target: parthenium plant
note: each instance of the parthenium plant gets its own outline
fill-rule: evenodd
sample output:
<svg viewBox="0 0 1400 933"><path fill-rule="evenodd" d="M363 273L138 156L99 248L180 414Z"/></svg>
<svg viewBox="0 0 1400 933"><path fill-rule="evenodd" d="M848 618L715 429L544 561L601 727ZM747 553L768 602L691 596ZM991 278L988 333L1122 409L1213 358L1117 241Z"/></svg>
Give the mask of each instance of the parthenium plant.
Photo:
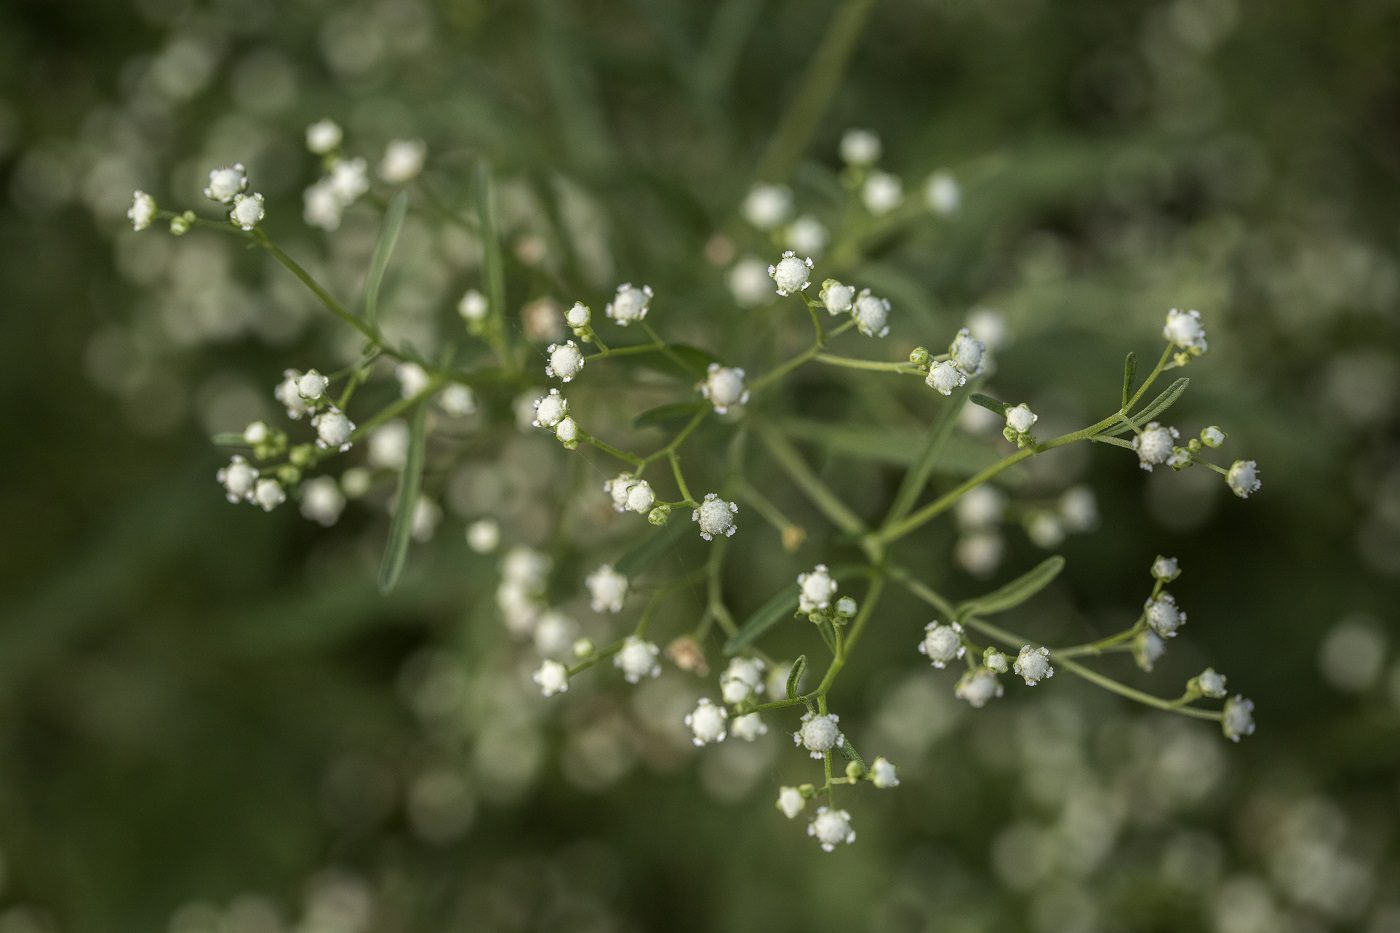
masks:
<svg viewBox="0 0 1400 933"><path fill-rule="evenodd" d="M1012 405L974 391L989 366L989 346L965 327L940 354L919 346L903 361L872 359L836 349L851 332L878 340L890 331L891 302L851 283L816 276L814 260L787 249L767 269L766 287L791 300L812 330L807 346L756 374L664 338L649 318L667 304L646 285L620 284L599 317L581 300L562 314L572 338L549 343L538 362L510 325L488 170L480 166L473 228L485 246L483 291L469 290L459 305L466 338L484 345L475 365L461 366L455 344L431 358L385 337L378 320L379 291L411 199L406 188L382 202L382 229L367 271L361 308L351 311L264 231L265 206L240 164L212 170L204 195L227 209L226 221L161 211L150 196L137 191L129 216L138 231L163 218L176 236L200 225L223 230L269 253L364 341L360 357L333 372L287 370L273 392L290 420L310 423L305 441L259 421L217 442L240 450L217 475L230 502L250 502L271 512L293 494L308 517L328 525L373 479L362 466L329 472L364 440L371 464L397 474L397 495L379 583L386 592L397 584L411 540L435 525L438 509L421 493L431 427L478 412L478 391L488 411L520 411L520 392L541 375L556 386L524 396L530 428L552 433L566 452L590 447L617 462L619 473L602 485L618 513L636 513L638 545L582 580L594 613L619 614L638 593L648 593L636 624L602 646L579 636L576 622L550 605L552 560L519 544L503 557L497 603L507 628L543 655L533 678L545 697L566 693L577 676L611 665L632 685L661 673L661 651L654 632L661 607L704 582L702 604L672 632L666 655L677 667L703 676L716 652L728 655L715 698L704 698L684 720L697 746L756 739L779 722L789 722L795 743L821 765L817 779L780 788L776 806L791 819L819 800L807 830L826 851L854 839L849 812L837 806L838 789L864 784L887 789L899 783L893 763L859 753L830 707L841 673L873 625L893 639L906 638L934 667L965 666L952 689L975 709L1003 695L1003 677L1034 686L1061 670L1148 706L1217 722L1232 741L1253 732L1251 701L1227 695L1225 677L1207 667L1175 699L1142 693L1090 666L1087 660L1128 652L1148 671L1187 619L1166 587L1181 573L1175 558L1158 557L1151 567L1152 586L1138 618L1121 631L1085 644L1050 646L989 620L1026 602L1055 578L1065 562L1054 556L1000 589L959 601L935 591L901 561L900 542L950 510L974 527L1003 507L991 481L1025 460L1079 442L1125 448L1143 469L1203 467L1217 472L1242 499L1260 487L1255 461L1218 465L1206 455L1226 441L1214 425L1187 441L1159 420L1187 389L1184 377L1153 393L1165 373L1186 367L1207 350L1200 313L1173 309L1165 316L1163 351L1140 381L1133 353L1126 355L1121 394L1102 419L1054 438L1037 436L1038 416L1026 402ZM780 428L764 420L759 400L784 390L786 378L805 365L864 371L871 379L915 377L927 385L928 436L882 517L862 516L821 480ZM779 530L790 552L803 536L745 469L754 439L831 524L856 560L805 569L741 624L723 598L729 541L750 507ZM641 413L636 422L668 430L668 440L645 451L628 450L592 433L589 407L573 405L565 392L623 357L664 358L683 379L670 404ZM929 501L920 503L965 403L993 411L1014 450ZM371 193L366 163L343 155L340 128L325 120L308 129L308 147L325 158L326 176L306 191L307 223L334 230L345 208ZM867 131L851 131L841 144L852 208L873 224L905 208L900 180L874 168L880 141ZM788 224L792 194L782 186L758 185L741 208L748 223L782 241L825 246L826 230L808 216ZM779 661L759 647L764 636L786 618L811 626L815 660ZM658 557L688 532L711 548L702 570L668 578L654 572ZM410 184L422 169L427 149L414 140L390 145L378 174L393 188ZM880 615L882 595L894 585L929 605L934 614L917 642L905 619ZM386 359L401 390L395 402L350 419L360 386L378 378ZM928 206L945 213L958 205L957 185L941 172L926 187ZM495 551L502 529L485 519L468 527L468 541L479 552ZM712 437L728 437L720 463L688 443L707 425ZM755 292L754 271L735 268L737 298ZM449 213L423 189L414 207L433 213ZM450 435L432 453L448 462L455 453ZM851 243L836 243L832 255L852 254Z"/></svg>

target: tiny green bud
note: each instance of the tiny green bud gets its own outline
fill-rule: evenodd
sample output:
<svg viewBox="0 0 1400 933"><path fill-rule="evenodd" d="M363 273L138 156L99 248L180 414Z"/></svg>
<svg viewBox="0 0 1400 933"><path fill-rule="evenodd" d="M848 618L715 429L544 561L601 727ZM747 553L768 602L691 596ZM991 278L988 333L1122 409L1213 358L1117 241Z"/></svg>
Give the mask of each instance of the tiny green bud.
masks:
<svg viewBox="0 0 1400 933"><path fill-rule="evenodd" d="M297 484L300 480L303 472L295 465L289 463L278 467L276 474L279 481L285 486L291 486Z"/></svg>
<svg viewBox="0 0 1400 933"><path fill-rule="evenodd" d="M926 347L920 346L910 352L909 359L910 363L923 369L928 367L930 360L930 352Z"/></svg>
<svg viewBox="0 0 1400 933"><path fill-rule="evenodd" d="M1206 446L1212 448L1217 448L1223 444L1226 438L1226 434L1217 426L1212 425L1203 429L1200 434L1200 440Z"/></svg>
<svg viewBox="0 0 1400 933"><path fill-rule="evenodd" d="M578 658L582 659L592 656L595 650L595 646L592 640L585 637L575 641L572 647L573 654Z"/></svg>
<svg viewBox="0 0 1400 933"><path fill-rule="evenodd" d="M864 770L859 761L852 761L848 762L845 771L847 778L852 781L858 780L863 774Z"/></svg>
<svg viewBox="0 0 1400 933"><path fill-rule="evenodd" d="M289 458L292 464L301 468L305 468L314 464L315 460L315 449L313 445L309 444L301 444L292 448L289 453Z"/></svg>
<svg viewBox="0 0 1400 933"><path fill-rule="evenodd" d="M655 526L663 526L667 524L672 511L670 506L662 504L651 509L647 516L648 522Z"/></svg>
<svg viewBox="0 0 1400 933"><path fill-rule="evenodd" d="M192 226L196 218L193 211L186 211L181 214L177 215L170 220L170 231L173 236L182 236L187 233Z"/></svg>

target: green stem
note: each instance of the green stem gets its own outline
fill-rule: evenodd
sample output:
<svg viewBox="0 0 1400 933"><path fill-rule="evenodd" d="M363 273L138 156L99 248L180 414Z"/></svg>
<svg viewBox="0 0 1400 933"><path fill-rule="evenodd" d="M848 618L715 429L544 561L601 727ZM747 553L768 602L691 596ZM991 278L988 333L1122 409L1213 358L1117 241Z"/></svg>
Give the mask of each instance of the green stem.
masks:
<svg viewBox="0 0 1400 933"><path fill-rule="evenodd" d="M794 447L775 429L770 426L768 430L759 431L759 437L777 461L814 504L840 529L853 536L862 536L866 530L864 524L811 470Z"/></svg>
<svg viewBox="0 0 1400 933"><path fill-rule="evenodd" d="M835 366L862 370L899 373L908 375L923 376L922 371L917 367L906 362L886 362L865 360L823 353L818 353L812 358L817 362Z"/></svg>

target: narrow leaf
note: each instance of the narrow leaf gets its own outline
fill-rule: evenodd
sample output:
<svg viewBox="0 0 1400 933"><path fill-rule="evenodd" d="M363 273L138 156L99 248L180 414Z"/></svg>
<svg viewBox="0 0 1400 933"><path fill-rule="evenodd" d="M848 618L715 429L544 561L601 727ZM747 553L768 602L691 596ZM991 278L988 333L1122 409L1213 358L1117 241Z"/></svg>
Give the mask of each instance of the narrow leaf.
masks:
<svg viewBox="0 0 1400 933"><path fill-rule="evenodd" d="M1125 357L1121 401L1122 408L1126 410L1132 391L1132 386L1136 371L1137 363L1135 353L1130 351Z"/></svg>
<svg viewBox="0 0 1400 933"><path fill-rule="evenodd" d="M635 416L632 423L635 428L654 427L662 426L675 422L682 422L688 420L707 403L703 402L682 402L663 405L647 410Z"/></svg>
<svg viewBox="0 0 1400 933"><path fill-rule="evenodd" d="M1065 564L1064 558L1058 555L1047 559L1030 571L991 593L965 601L958 608L958 616L963 617L971 614L988 615L1012 609L1030 599L1058 576Z"/></svg>
<svg viewBox="0 0 1400 933"><path fill-rule="evenodd" d="M797 657L791 666L786 685L787 699L796 699L800 692L801 680L807 668L807 660L805 654Z"/></svg>
<svg viewBox="0 0 1400 933"><path fill-rule="evenodd" d="M477 165L474 184L479 229L483 250L484 285L490 313L499 319L505 312L504 268L501 244L494 205L492 171L489 164L483 161Z"/></svg>
<svg viewBox="0 0 1400 933"><path fill-rule="evenodd" d="M1000 417L1005 417L1006 407L1005 403L984 394L978 393L973 393L970 398L972 402L994 413Z"/></svg>
<svg viewBox="0 0 1400 933"><path fill-rule="evenodd" d="M407 194L401 191L391 200L385 213L376 245L372 254L366 280L364 298L364 319L372 325L377 322L378 297L385 273L402 227L407 208Z"/></svg>
<svg viewBox="0 0 1400 933"><path fill-rule="evenodd" d="M635 576L645 570L673 545L677 543L688 530L693 528L688 516L678 513L673 514L667 525L655 531L621 557L614 565L618 572L630 577Z"/></svg>
<svg viewBox="0 0 1400 933"><path fill-rule="evenodd" d="M792 616L798 604L798 588L791 584L786 584L744 622L736 633L726 642L724 649L726 654L733 655L754 641L779 622Z"/></svg>
<svg viewBox="0 0 1400 933"><path fill-rule="evenodd" d="M1182 377L1173 382L1170 386L1148 405L1132 416L1132 420L1139 425L1144 425L1171 407L1183 393L1189 384L1189 378ZM1124 434L1131 430L1128 425L1124 424L1107 430L1103 433L1112 436Z"/></svg>
<svg viewBox="0 0 1400 933"><path fill-rule="evenodd" d="M379 591L385 595L394 589L405 565L411 537L412 526L420 491L424 461L427 405L420 402L411 417L409 443L404 468L401 475L388 540L382 561L379 578Z"/></svg>

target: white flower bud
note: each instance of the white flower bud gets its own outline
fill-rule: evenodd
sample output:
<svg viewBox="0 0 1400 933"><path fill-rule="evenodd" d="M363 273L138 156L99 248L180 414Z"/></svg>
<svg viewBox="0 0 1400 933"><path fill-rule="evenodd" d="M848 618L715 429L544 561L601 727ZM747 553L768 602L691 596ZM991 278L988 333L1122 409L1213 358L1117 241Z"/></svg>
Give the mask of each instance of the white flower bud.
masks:
<svg viewBox="0 0 1400 933"><path fill-rule="evenodd" d="M883 216L898 208L902 203L904 198L902 181L898 176L882 171L873 171L866 180L861 192L861 199L867 210L875 216Z"/></svg>
<svg viewBox="0 0 1400 933"><path fill-rule="evenodd" d="M532 679L541 689L542 694L547 698L568 691L568 668L563 664L554 660L546 659L541 664L540 668L533 673Z"/></svg>
<svg viewBox="0 0 1400 933"><path fill-rule="evenodd" d="M942 669L952 661L963 657L966 649L961 639L963 628L957 621L945 626L935 621L927 624L925 628L925 635L918 647L919 652L927 657L935 668Z"/></svg>
<svg viewBox="0 0 1400 933"><path fill-rule="evenodd" d="M614 665L623 672L624 678L630 683L635 684L646 678L654 678L659 676L661 668L658 659L660 652L659 647L636 636L628 636L625 640L623 646L614 658Z"/></svg>
<svg viewBox="0 0 1400 933"><path fill-rule="evenodd" d="M479 323L485 319L489 310L488 302L484 295L476 289L469 289L458 302L457 309L460 316L469 323Z"/></svg>
<svg viewBox="0 0 1400 933"><path fill-rule="evenodd" d="M339 125L326 117L308 126L306 133L306 143L308 150L315 154L324 155L329 153L339 147L343 138L343 133Z"/></svg>
<svg viewBox="0 0 1400 933"><path fill-rule="evenodd" d="M1162 592L1159 596L1146 602L1144 608L1145 620L1153 631L1163 638L1174 637L1178 630L1186 621L1186 614L1179 609L1173 596L1167 592Z"/></svg>
<svg viewBox="0 0 1400 933"><path fill-rule="evenodd" d="M1237 460L1230 466L1226 479L1227 483L1232 491L1240 498L1248 498L1251 493L1258 491L1261 487L1257 463L1253 460Z"/></svg>
<svg viewBox="0 0 1400 933"><path fill-rule="evenodd" d="M251 501L255 484L259 476L259 471L240 455L234 455L228 464L217 472L216 479L226 489L226 497L229 502Z"/></svg>
<svg viewBox="0 0 1400 933"><path fill-rule="evenodd" d="M873 761L870 767L870 778L875 787L879 789L886 789L900 786L895 765L881 755Z"/></svg>
<svg viewBox="0 0 1400 933"><path fill-rule="evenodd" d="M316 401L324 396L329 384L329 379L312 368L298 378L297 385L297 391L303 400Z"/></svg>
<svg viewBox="0 0 1400 933"><path fill-rule="evenodd" d="M984 667L963 673L955 688L955 696L967 702L974 708L980 709L993 699L1002 696L1005 691L993 672Z"/></svg>
<svg viewBox="0 0 1400 933"><path fill-rule="evenodd" d="M813 759L821 759L825 753L844 745L844 738L838 726L839 717L833 714L817 715L807 712L802 716L800 729L793 734L794 744L805 748Z"/></svg>
<svg viewBox="0 0 1400 933"><path fill-rule="evenodd" d="M692 732L692 742L697 747L722 741L726 736L728 713L724 707L715 704L708 698L701 698L693 711L685 716L684 723Z"/></svg>
<svg viewBox="0 0 1400 933"><path fill-rule="evenodd" d="M286 495L281 485L277 480L269 478L261 478L256 481L253 494L253 500L265 511L269 512L286 501Z"/></svg>
<svg viewBox="0 0 1400 933"><path fill-rule="evenodd" d="M972 336L970 330L965 327L958 331L949 347L949 354L952 361L970 378L981 374L985 366L986 346L982 341Z"/></svg>
<svg viewBox="0 0 1400 933"><path fill-rule="evenodd" d="M629 589L629 582L626 576L618 572L609 564L603 564L587 577L585 582L591 596L591 606L594 612L604 612L617 613L621 611Z"/></svg>
<svg viewBox="0 0 1400 933"><path fill-rule="evenodd" d="M1241 737L1254 734L1255 728L1253 713L1254 705L1252 701L1239 695L1226 700L1223 710L1222 721L1222 729L1226 737L1237 743Z"/></svg>
<svg viewBox="0 0 1400 933"><path fill-rule="evenodd" d="M576 301L565 313L565 321L571 328L578 329L587 326L591 320L591 309L581 301Z"/></svg>
<svg viewBox="0 0 1400 933"><path fill-rule="evenodd" d="M394 185L403 184L415 178L421 173L427 153L426 143L420 139L395 139L388 143L383 157L378 168L378 173L383 180Z"/></svg>
<svg viewBox="0 0 1400 933"><path fill-rule="evenodd" d="M303 483L300 488L300 510L304 517L326 527L334 525L341 514L346 504L346 498L339 485L332 476L320 476Z"/></svg>
<svg viewBox="0 0 1400 933"><path fill-rule="evenodd" d="M1195 310L1183 311L1174 308L1169 310L1163 332L1163 337L1175 346L1193 356L1199 356L1207 350L1206 333L1200 319L1200 312Z"/></svg>
<svg viewBox="0 0 1400 933"><path fill-rule="evenodd" d="M500 538L500 526L494 519L484 518L471 523L466 530L466 538L469 546L474 552L482 554L493 552L499 546Z"/></svg>
<svg viewBox="0 0 1400 933"><path fill-rule="evenodd" d="M1149 423L1132 441L1132 448L1139 456L1141 469L1151 472L1154 465L1165 463L1172 454L1175 439L1179 436L1176 428L1163 426L1154 421Z"/></svg>
<svg viewBox="0 0 1400 933"><path fill-rule="evenodd" d="M1049 662L1049 650L1045 647L1033 648L1030 644L1022 647L1013 666L1013 672L1022 677L1027 686L1033 686L1044 680L1053 676L1054 671Z"/></svg>
<svg viewBox="0 0 1400 933"><path fill-rule="evenodd" d="M334 448L343 452L350 449L350 438L355 428L354 423L342 412L334 407L330 407L312 418L311 422L318 435L317 446L323 448Z"/></svg>
<svg viewBox="0 0 1400 933"><path fill-rule="evenodd" d="M253 230L265 217L264 199L262 194L256 192L250 195L240 193L234 196L229 217L230 222L246 232Z"/></svg>
<svg viewBox="0 0 1400 933"><path fill-rule="evenodd" d="M838 844L852 844L857 836L851 828L850 815L846 810L834 810L822 805L818 809L814 818L808 827L808 835L815 837L825 852L832 852Z"/></svg>
<svg viewBox="0 0 1400 933"><path fill-rule="evenodd" d="M699 525L701 537L708 542L718 535L731 536L738 530L733 515L739 510L736 503L722 499L716 493L707 493L698 508L692 511L692 520Z"/></svg>
<svg viewBox="0 0 1400 933"><path fill-rule="evenodd" d="M547 394L536 399L533 403L534 419L532 423L535 427L553 428L568 415L568 402L560 393L557 388L551 388Z"/></svg>
<svg viewBox="0 0 1400 933"><path fill-rule="evenodd" d="M605 315L620 326L627 326L631 323L645 319L653 294L652 290L648 285L637 288L627 282L619 286L613 299L605 308Z"/></svg>
<svg viewBox="0 0 1400 933"><path fill-rule="evenodd" d="M840 141L839 150L842 161L851 166L864 167L872 165L878 161L882 153L882 144L879 136L873 130L853 128L846 130Z"/></svg>
<svg viewBox="0 0 1400 933"><path fill-rule="evenodd" d="M211 170L209 174L209 182L203 191L205 197L219 203L230 204L238 194L246 191L248 183L246 172L242 164L236 163L232 165Z"/></svg>
<svg viewBox="0 0 1400 933"><path fill-rule="evenodd" d="M838 589L838 584L831 576L826 564L819 564L809 573L802 573L797 578L799 589L799 608L802 613L807 614L828 608Z"/></svg>
<svg viewBox="0 0 1400 933"><path fill-rule="evenodd" d="M792 210L792 192L785 186L781 185L758 183L751 188L742 204L742 214L749 223L760 230L772 230L787 220Z"/></svg>
<svg viewBox="0 0 1400 933"><path fill-rule="evenodd" d="M860 292L851 313L859 332L868 337L884 338L889 332L888 317L892 304L886 299L872 295L867 288Z"/></svg>
<svg viewBox="0 0 1400 933"><path fill-rule="evenodd" d="M782 786L775 806L789 819L793 819L805 808L806 800L796 787L788 786Z"/></svg>
<svg viewBox="0 0 1400 933"><path fill-rule="evenodd" d="M745 386L745 370L741 368L723 367L716 363L711 363L708 368L706 381L700 386L703 397L710 401L715 411L720 414L724 414L733 406L744 404L748 401L749 393Z"/></svg>
<svg viewBox="0 0 1400 933"><path fill-rule="evenodd" d="M729 732L736 738L748 742L752 742L763 735L767 734L768 730L759 713L753 712L732 719Z"/></svg>
<svg viewBox="0 0 1400 933"><path fill-rule="evenodd" d="M777 264L769 266L768 271L776 286L777 295L786 296L805 290L810 284L810 274L813 264L812 258L799 259L791 249L784 252Z"/></svg>
<svg viewBox="0 0 1400 933"><path fill-rule="evenodd" d="M137 190L133 196L133 202L127 213L127 218L131 223L134 231L142 231L148 228L154 220L158 211L158 206L154 198L143 191Z"/></svg>
<svg viewBox="0 0 1400 933"><path fill-rule="evenodd" d="M1007 409L1005 415L1007 426L1018 434L1028 434L1038 420L1038 416L1032 411L1026 403L1022 403Z"/></svg>
<svg viewBox="0 0 1400 933"><path fill-rule="evenodd" d="M961 190L959 184L950 172L942 170L932 173L925 182L924 195L929 208L939 215L946 216L953 214L959 209L961 201Z"/></svg>
<svg viewBox="0 0 1400 933"><path fill-rule="evenodd" d="M963 371L952 360L945 360L934 363L930 368L925 380L926 384L944 396L950 396L953 390L966 384L967 378Z"/></svg>
<svg viewBox="0 0 1400 933"><path fill-rule="evenodd" d="M828 312L832 316L850 312L854 306L856 291L854 287L829 278L823 281L819 294L819 298Z"/></svg>

